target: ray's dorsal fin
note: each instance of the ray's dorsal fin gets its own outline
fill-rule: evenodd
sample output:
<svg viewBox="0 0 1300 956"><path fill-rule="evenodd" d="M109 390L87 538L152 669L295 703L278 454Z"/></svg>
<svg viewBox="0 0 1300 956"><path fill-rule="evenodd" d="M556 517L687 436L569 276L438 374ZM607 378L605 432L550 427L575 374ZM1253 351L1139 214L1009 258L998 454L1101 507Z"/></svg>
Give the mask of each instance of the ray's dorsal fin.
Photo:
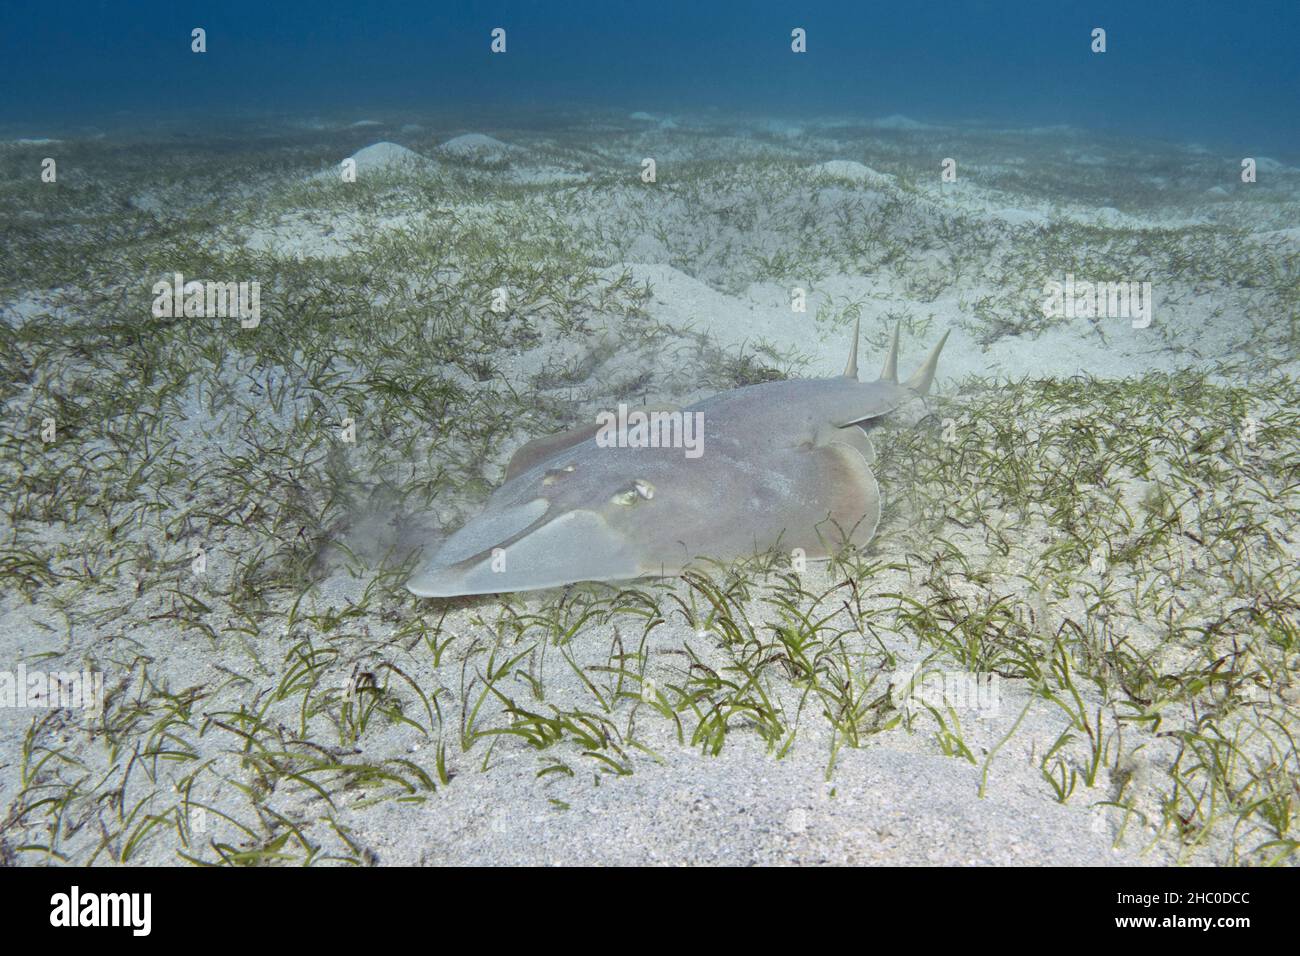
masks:
<svg viewBox="0 0 1300 956"><path fill-rule="evenodd" d="M890 349L880 376L881 381L897 384L897 360L899 337L899 324L896 323L891 342Z"/></svg>
<svg viewBox="0 0 1300 956"><path fill-rule="evenodd" d="M922 397L927 394L934 378L939 356L950 333L946 331L924 363L903 385Z"/></svg>
<svg viewBox="0 0 1300 956"><path fill-rule="evenodd" d="M860 324L860 318L855 319L855 326L849 354L843 377L855 380L858 378L857 359Z"/></svg>

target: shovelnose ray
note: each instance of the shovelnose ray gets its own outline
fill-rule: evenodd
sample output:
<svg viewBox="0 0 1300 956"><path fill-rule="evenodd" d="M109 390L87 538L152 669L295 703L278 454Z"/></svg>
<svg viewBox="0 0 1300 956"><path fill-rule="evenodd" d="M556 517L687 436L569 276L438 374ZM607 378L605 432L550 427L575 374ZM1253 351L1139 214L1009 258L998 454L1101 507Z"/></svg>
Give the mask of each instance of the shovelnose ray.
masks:
<svg viewBox="0 0 1300 956"><path fill-rule="evenodd" d="M418 596L445 597L540 589L583 581L614 581L676 574L700 556L728 561L776 548L801 549L808 558L826 558L847 545L864 546L874 535L880 515L880 493L872 467L876 457L863 426L929 391L946 334L912 377L900 385L897 375L898 328L879 380L866 384L857 380L857 325L842 377L770 382L731 390L676 411L640 409L651 425L625 420L635 434L615 435L610 418L530 442L518 451L507 466L506 480L490 497L483 512L447 538L406 587ZM648 433L666 440L647 442Z"/></svg>

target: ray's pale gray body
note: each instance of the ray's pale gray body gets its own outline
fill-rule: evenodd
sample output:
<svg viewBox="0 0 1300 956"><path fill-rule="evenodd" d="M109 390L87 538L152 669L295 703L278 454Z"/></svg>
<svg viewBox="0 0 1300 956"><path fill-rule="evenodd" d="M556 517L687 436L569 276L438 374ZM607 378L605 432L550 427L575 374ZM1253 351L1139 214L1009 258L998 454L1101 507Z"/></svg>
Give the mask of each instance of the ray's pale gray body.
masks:
<svg viewBox="0 0 1300 956"><path fill-rule="evenodd" d="M862 546L874 535L880 512L880 494L872 469L874 451L860 426L928 392L945 334L921 369L903 385L896 381L897 330L880 380L869 383L857 382L857 328L844 377L763 383L722 393L680 410L684 414L702 413L702 454L692 459L679 447L601 447L593 425L526 444L509 463L506 482L492 494L483 512L449 537L407 586L418 596L442 597L539 589L581 581L612 581L678 573L697 557L733 560L778 546L787 552L800 547L809 558L826 557L848 543Z"/></svg>

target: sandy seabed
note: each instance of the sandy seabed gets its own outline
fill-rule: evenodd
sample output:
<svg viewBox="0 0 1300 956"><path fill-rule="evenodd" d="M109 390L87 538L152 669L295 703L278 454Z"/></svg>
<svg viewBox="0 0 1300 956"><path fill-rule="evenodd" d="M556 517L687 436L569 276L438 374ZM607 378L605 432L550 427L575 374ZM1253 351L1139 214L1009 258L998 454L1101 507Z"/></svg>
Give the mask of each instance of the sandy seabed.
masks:
<svg viewBox="0 0 1300 956"><path fill-rule="evenodd" d="M5 507L0 515L0 667L35 681L0 707L0 859L12 863L531 863L1251 864L1296 862L1300 457L1300 170L1264 156L1243 183L1241 159L1197 145L1115 139L1065 127L1016 130L837 117L799 122L636 113L564 115L487 126L452 117L244 118L201 138L182 129L3 131L0 345ZM669 580L444 601L415 599L402 586L424 546L476 513L519 445L626 401L686 403L758 381L839 374L856 320L868 371L898 326L905 375L949 331L932 398L874 433L886 516L867 552L797 568L782 553ZM153 285L173 277L260 284L259 316L155 315ZM1049 283L1149 283L1150 323L1079 307L1045 315ZM103 696L89 710L49 706L62 674L100 674ZM43 158L56 159L57 181L41 182Z"/></svg>

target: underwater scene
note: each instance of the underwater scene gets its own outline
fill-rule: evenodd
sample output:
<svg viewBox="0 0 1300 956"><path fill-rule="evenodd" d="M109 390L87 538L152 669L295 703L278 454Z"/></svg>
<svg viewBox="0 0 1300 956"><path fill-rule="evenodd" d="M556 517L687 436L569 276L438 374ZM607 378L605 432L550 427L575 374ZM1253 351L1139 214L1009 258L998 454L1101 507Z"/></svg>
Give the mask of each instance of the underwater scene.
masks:
<svg viewBox="0 0 1300 956"><path fill-rule="evenodd" d="M1300 7L1290 3L608 4L78 3L6 13L0 140L0 863L8 865L881 865L1294 866L1300 855L1300 92Z"/></svg>

